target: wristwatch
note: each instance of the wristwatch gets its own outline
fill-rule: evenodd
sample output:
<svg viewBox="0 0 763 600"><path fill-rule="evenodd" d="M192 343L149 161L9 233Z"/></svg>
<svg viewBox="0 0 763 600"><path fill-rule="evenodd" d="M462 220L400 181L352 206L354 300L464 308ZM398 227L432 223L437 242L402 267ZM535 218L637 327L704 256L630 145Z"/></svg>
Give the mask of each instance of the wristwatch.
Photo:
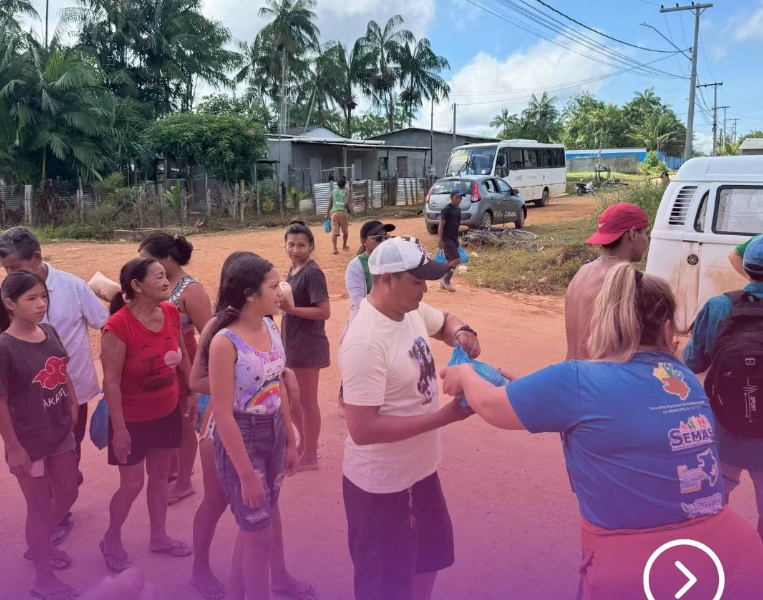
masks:
<svg viewBox="0 0 763 600"><path fill-rule="evenodd" d="M464 324L456 331L454 335L454 339L460 332L464 331L473 335L478 338L478 336L477 332L468 325Z"/></svg>

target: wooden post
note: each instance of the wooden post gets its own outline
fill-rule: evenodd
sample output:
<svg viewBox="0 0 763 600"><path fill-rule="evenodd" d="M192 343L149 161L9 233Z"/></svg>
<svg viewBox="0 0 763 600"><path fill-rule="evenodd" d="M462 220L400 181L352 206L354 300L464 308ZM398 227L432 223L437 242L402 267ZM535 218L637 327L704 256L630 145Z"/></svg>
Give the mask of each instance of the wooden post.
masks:
<svg viewBox="0 0 763 600"><path fill-rule="evenodd" d="M240 220L243 224L244 221L245 205L245 182L242 178L240 181Z"/></svg>
<svg viewBox="0 0 763 600"><path fill-rule="evenodd" d="M80 222L84 222L85 218L85 213L84 194L81 188L76 191L76 200L78 215Z"/></svg>
<svg viewBox="0 0 763 600"><path fill-rule="evenodd" d="M138 191L138 226L142 229L144 226L145 217L147 202L145 186L140 185Z"/></svg>
<svg viewBox="0 0 763 600"><path fill-rule="evenodd" d="M205 168L205 215L207 219L211 218L212 208L212 202L208 179L208 173Z"/></svg>
<svg viewBox="0 0 763 600"><path fill-rule="evenodd" d="M31 224L33 216L32 209L32 203L33 185L25 185L24 206L24 220L26 224Z"/></svg>
<svg viewBox="0 0 763 600"><path fill-rule="evenodd" d="M366 179L366 213L369 212L373 205L371 196L373 190L372 179Z"/></svg>
<svg viewBox="0 0 763 600"><path fill-rule="evenodd" d="M181 224L185 224L187 220L187 199L188 195L185 186L181 186L181 196L180 213L179 217L181 222Z"/></svg>
<svg viewBox="0 0 763 600"><path fill-rule="evenodd" d="M255 185L256 195L256 206L257 214L258 216L262 214L261 205L260 189L260 185L258 181L257 181Z"/></svg>

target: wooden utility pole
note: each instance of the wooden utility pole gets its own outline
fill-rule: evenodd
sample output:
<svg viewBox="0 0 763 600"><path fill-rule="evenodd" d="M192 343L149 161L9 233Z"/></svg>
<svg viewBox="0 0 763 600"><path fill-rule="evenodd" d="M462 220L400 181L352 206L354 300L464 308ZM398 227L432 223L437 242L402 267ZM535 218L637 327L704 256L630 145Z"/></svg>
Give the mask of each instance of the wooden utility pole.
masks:
<svg viewBox="0 0 763 600"><path fill-rule="evenodd" d="M731 107L727 105L728 106L719 106L718 109L723 109L724 113L723 120L723 124L721 142L722 140L721 148L724 152L727 144L727 130L726 126L727 122L727 115L726 110Z"/></svg>
<svg viewBox="0 0 763 600"><path fill-rule="evenodd" d="M685 6L676 6L672 8L667 8L661 7L660 12L664 13L684 11L693 11L695 14L695 21L694 44L692 50L692 65L690 82L689 99L685 144L684 158L685 162L692 158L693 128L694 130L694 110L696 90L699 37L700 14L705 10L714 6L711 2L707 4L693 4Z"/></svg>
<svg viewBox="0 0 763 600"><path fill-rule="evenodd" d="M713 146L712 155L717 157L717 144L718 138L717 134L718 118L717 111L718 113L717 94L718 87L723 85L723 82L715 82L717 83L704 84L696 86L699 88L712 87L714 88L713 118Z"/></svg>
<svg viewBox="0 0 763 600"><path fill-rule="evenodd" d="M729 119L729 121L733 122L733 143L736 144L737 142L737 123L740 119L736 118L732 118L734 119Z"/></svg>

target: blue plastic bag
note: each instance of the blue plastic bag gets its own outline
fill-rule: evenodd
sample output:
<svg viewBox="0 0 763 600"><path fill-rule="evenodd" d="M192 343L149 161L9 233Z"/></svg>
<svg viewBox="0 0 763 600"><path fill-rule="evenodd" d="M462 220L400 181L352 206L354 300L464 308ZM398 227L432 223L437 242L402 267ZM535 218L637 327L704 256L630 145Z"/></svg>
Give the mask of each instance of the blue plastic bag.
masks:
<svg viewBox="0 0 763 600"><path fill-rule="evenodd" d="M330 219L326 219L324 225L324 229L325 233L331 233L332 228Z"/></svg>
<svg viewBox="0 0 763 600"><path fill-rule="evenodd" d="M468 254L463 248L459 247L458 252L459 252L459 256L461 260L461 264L467 264L470 262L470 258Z"/></svg>
<svg viewBox="0 0 763 600"><path fill-rule="evenodd" d="M211 402L211 396L206 394L198 394L199 404L199 411L196 425L195 426L196 432L199 433L205 417L206 412L208 409Z"/></svg>
<svg viewBox="0 0 763 600"><path fill-rule="evenodd" d="M108 444L108 431L109 417L108 406L105 398L102 398L91 418L90 423L90 438L94 445L100 450L104 449Z"/></svg>
<svg viewBox="0 0 763 600"><path fill-rule="evenodd" d="M436 262L439 262L444 264L447 262L445 258L443 250L439 250L439 251L435 259Z"/></svg>
<svg viewBox="0 0 763 600"><path fill-rule="evenodd" d="M506 385L509 381L494 367L486 363L471 359L463 348L457 342L454 346L454 350L448 366L455 366L465 364L472 364L477 374L485 380L497 387ZM468 402L462 392L459 396L461 406L465 408L469 407Z"/></svg>

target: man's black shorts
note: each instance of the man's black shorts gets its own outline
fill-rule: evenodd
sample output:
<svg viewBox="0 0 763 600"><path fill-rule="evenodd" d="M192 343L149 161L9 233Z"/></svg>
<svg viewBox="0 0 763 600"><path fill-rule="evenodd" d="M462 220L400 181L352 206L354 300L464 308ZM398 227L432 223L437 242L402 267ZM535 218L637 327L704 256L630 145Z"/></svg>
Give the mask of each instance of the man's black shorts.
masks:
<svg viewBox="0 0 763 600"><path fill-rule="evenodd" d="M455 260L460 259L459 250L459 243L449 239L445 238L443 240L444 246L444 250L443 250L445 257L448 262Z"/></svg>
<svg viewBox="0 0 763 600"><path fill-rule="evenodd" d="M434 474L418 482L410 489L395 493L383 494L368 493L356 486L345 477L343 481L343 493L349 533L349 547L354 566L355 600L411 600L414 577L418 574L434 572L448 568L455 563L452 524L438 476Z"/></svg>

